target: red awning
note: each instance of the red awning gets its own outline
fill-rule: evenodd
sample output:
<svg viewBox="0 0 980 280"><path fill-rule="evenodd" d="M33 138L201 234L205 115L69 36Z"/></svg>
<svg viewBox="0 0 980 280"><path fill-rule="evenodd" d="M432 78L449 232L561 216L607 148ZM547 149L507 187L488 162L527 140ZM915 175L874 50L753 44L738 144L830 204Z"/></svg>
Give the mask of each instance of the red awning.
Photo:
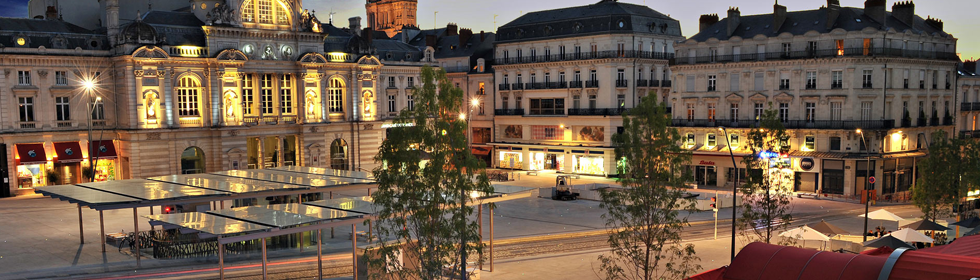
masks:
<svg viewBox="0 0 980 280"><path fill-rule="evenodd" d="M950 244L917 250L917 251L922 252L938 253L943 254L965 256L976 257L980 257L980 235L968 236L960 237Z"/></svg>
<svg viewBox="0 0 980 280"><path fill-rule="evenodd" d="M890 271L889 280L943 279L971 279L980 275L980 258L915 251L906 251L895 263L894 268Z"/></svg>
<svg viewBox="0 0 980 280"><path fill-rule="evenodd" d="M103 140L101 141L92 141L92 147L90 156L93 159L113 159L117 158L117 154L112 140Z"/></svg>
<svg viewBox="0 0 980 280"><path fill-rule="evenodd" d="M22 165L33 164L41 164L46 163L47 159L43 144L38 143L36 144L17 144L16 147L17 150L19 163Z"/></svg>
<svg viewBox="0 0 980 280"><path fill-rule="evenodd" d="M61 143L54 143L57 159L57 163L69 163L80 162L83 160L82 151L78 142L63 142Z"/></svg>
<svg viewBox="0 0 980 280"><path fill-rule="evenodd" d="M723 276L728 266L724 266L719 268L703 272L685 279L686 280L724 280Z"/></svg>
<svg viewBox="0 0 980 280"><path fill-rule="evenodd" d="M489 148L477 147L472 147L471 152L475 155L489 155L490 151Z"/></svg>
<svg viewBox="0 0 980 280"><path fill-rule="evenodd" d="M724 278L733 280L772 279L876 279L887 259L882 257L828 252L759 243L751 243L740 251L731 265L725 272Z"/></svg>

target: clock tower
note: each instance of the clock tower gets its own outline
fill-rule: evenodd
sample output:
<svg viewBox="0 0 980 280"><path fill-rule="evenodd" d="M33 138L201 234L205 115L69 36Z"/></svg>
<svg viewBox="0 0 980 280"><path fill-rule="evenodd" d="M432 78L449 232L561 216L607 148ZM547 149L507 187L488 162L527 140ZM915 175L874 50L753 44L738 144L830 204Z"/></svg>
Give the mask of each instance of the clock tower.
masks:
<svg viewBox="0 0 980 280"><path fill-rule="evenodd" d="M386 32L390 38L401 31L403 26L413 26L417 27L416 15L417 11L417 0L367 0L366 6L367 18L367 23L373 30Z"/></svg>

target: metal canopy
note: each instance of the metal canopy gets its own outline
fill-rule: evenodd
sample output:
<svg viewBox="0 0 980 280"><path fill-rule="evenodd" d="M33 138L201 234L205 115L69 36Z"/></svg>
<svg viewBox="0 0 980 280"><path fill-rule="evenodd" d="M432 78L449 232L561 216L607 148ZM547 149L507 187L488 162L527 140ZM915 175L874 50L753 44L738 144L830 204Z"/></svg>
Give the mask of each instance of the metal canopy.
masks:
<svg viewBox="0 0 980 280"><path fill-rule="evenodd" d="M306 224L324 220L322 218L268 208L263 206L251 206L208 211L208 214L230 218L256 224L279 228L284 228Z"/></svg>
<svg viewBox="0 0 980 280"><path fill-rule="evenodd" d="M352 184L361 183L374 183L370 180L338 177L330 177L322 175L316 175L304 173L298 173L286 171L272 170L232 170L214 173L215 174L233 177L260 180L290 184L302 185L314 187L323 187Z"/></svg>
<svg viewBox="0 0 980 280"><path fill-rule="evenodd" d="M337 177L344 177L360 179L373 179L373 175L369 172L357 171L340 170L314 167L292 166L284 166L280 167L272 168L272 170L278 170L294 172Z"/></svg>
<svg viewBox="0 0 980 280"><path fill-rule="evenodd" d="M193 186L208 189L236 193L243 193L267 191L272 191L284 189L301 189L310 188L307 186L303 186L263 181L222 176L209 174L196 174L192 175L173 175L148 178L150 180Z"/></svg>
<svg viewBox="0 0 980 280"><path fill-rule="evenodd" d="M309 205L323 207L331 209L368 214L372 214L376 212L376 208L372 198L369 196L363 196L361 197L341 198L304 202L304 204Z"/></svg>
<svg viewBox="0 0 980 280"><path fill-rule="evenodd" d="M150 220L159 222L216 235L222 235L235 234L266 230L271 228L266 226L204 213L198 212L189 212L187 213L149 215L143 216Z"/></svg>
<svg viewBox="0 0 980 280"><path fill-rule="evenodd" d="M324 220L331 219L340 219L358 216L353 213L349 213L349 212L325 208L316 206L308 206L303 204L293 203L287 204L275 204L266 206L267 208L275 210L304 215L317 218Z"/></svg>
<svg viewBox="0 0 980 280"><path fill-rule="evenodd" d="M176 199L184 197L224 195L228 192L223 192L188 186L141 179L130 179L128 180L120 180L78 184L81 186L88 188L146 200L155 200Z"/></svg>
<svg viewBox="0 0 980 280"><path fill-rule="evenodd" d="M61 185L59 186L51 186L40 188L36 188L35 191L49 197L56 198L85 206L97 204L111 204L137 202L141 200L138 199L97 190L70 185Z"/></svg>

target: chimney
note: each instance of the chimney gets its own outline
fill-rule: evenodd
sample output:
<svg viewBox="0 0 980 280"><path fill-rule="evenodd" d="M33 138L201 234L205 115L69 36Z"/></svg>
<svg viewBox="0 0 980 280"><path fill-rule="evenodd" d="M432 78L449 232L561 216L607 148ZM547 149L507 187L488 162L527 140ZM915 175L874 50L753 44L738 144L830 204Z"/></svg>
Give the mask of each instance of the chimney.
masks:
<svg viewBox="0 0 980 280"><path fill-rule="evenodd" d="M480 41L481 43L484 42L486 37L485 36L485 32L482 30L481 29L480 36Z"/></svg>
<svg viewBox="0 0 980 280"><path fill-rule="evenodd" d="M925 22L928 25L940 30L943 30L943 23L940 19L936 18L931 18L931 16L928 16Z"/></svg>
<svg viewBox="0 0 980 280"><path fill-rule="evenodd" d="M459 40L460 48L465 48L469 42L473 35L473 33L471 29L464 28L459 30Z"/></svg>
<svg viewBox="0 0 980 280"><path fill-rule="evenodd" d="M357 16L349 18L349 27L353 35L361 34L361 17Z"/></svg>
<svg viewBox="0 0 980 280"><path fill-rule="evenodd" d="M832 30L835 25L839 17L841 8L840 5L839 0L828 0L827 9L827 18L825 26L827 30Z"/></svg>
<svg viewBox="0 0 980 280"><path fill-rule="evenodd" d="M906 24L911 28L914 26L914 22L915 14L914 15L915 4L911 1L906 1L904 2L896 2L892 7L892 15L900 21Z"/></svg>
<svg viewBox="0 0 980 280"><path fill-rule="evenodd" d="M787 17L787 9L785 6L779 5L777 1L774 5L773 22L772 26L772 30L774 34L778 31L785 22Z"/></svg>
<svg viewBox="0 0 980 280"><path fill-rule="evenodd" d="M886 15L886 0L866 0L865 5L864 14L880 24L884 24L885 19Z"/></svg>
<svg viewBox="0 0 980 280"><path fill-rule="evenodd" d="M719 22L719 16L716 14L705 14L700 16L699 23L700 23L699 28L699 32L703 32L708 28L718 22Z"/></svg>
<svg viewBox="0 0 980 280"><path fill-rule="evenodd" d="M426 46L435 48L436 46L436 35L426 35L425 40L426 38Z"/></svg>
<svg viewBox="0 0 980 280"><path fill-rule="evenodd" d="M737 29L740 24L740 12L737 6L728 10L727 25L727 35L730 37Z"/></svg>
<svg viewBox="0 0 980 280"><path fill-rule="evenodd" d="M454 23L448 23L445 32L445 36L454 36L458 35L458 28L456 24Z"/></svg>
<svg viewBox="0 0 980 280"><path fill-rule="evenodd" d="M362 35L361 37L365 39L369 47L372 46L373 42L373 36L374 32L372 28L368 27L369 28L364 28L362 31Z"/></svg>
<svg viewBox="0 0 980 280"><path fill-rule="evenodd" d="M45 19L50 20L54 20L58 19L58 12L56 7L54 6L47 6L46 12L45 15Z"/></svg>

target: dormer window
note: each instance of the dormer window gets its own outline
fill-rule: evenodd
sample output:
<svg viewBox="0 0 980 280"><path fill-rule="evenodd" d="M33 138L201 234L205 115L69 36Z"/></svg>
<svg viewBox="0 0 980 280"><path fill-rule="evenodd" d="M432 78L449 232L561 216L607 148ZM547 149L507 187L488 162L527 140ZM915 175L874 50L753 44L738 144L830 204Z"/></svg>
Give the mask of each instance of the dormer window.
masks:
<svg viewBox="0 0 980 280"><path fill-rule="evenodd" d="M242 5L243 8L241 14L242 22L285 26L289 26L291 22L289 5L281 0L246 0Z"/></svg>

